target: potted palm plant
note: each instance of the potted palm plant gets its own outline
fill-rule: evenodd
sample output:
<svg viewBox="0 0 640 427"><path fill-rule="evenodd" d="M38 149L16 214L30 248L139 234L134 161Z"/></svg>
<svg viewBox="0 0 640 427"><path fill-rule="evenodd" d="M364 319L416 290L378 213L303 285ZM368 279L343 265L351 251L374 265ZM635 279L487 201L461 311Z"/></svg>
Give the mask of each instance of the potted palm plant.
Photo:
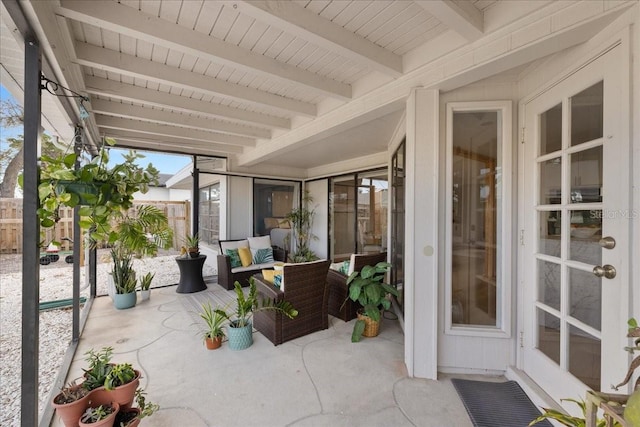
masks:
<svg viewBox="0 0 640 427"><path fill-rule="evenodd" d="M315 209L310 209L308 205L314 201L308 191L305 191L301 206L291 211L286 217L291 225L293 238L293 245L292 252L290 256L291 261L297 263L313 261L318 259L317 255L309 247L311 241L318 238L312 232L313 222L315 214ZM290 235L286 239L286 244L289 245Z"/></svg>
<svg viewBox="0 0 640 427"><path fill-rule="evenodd" d="M373 266L364 266L360 272L353 272L346 281L349 288L349 293L348 298L360 304L362 308L358 310L358 318L355 323L352 335L352 342L359 342L362 336L372 337L378 335L382 310L387 310L391 307L391 302L387 297L388 293L398 297L397 289L388 284L383 282L385 276L392 264L381 262Z"/></svg>
<svg viewBox="0 0 640 427"><path fill-rule="evenodd" d="M257 296L257 290L254 278L252 276L249 280L249 293L245 296L240 282L236 281L234 285L236 296L236 307L234 313L229 313L221 308L214 311L229 321L227 332L229 348L233 350L241 350L250 347L253 343L251 318L255 312L265 310L272 310L280 312L291 319L295 318L298 313L290 303L286 301L275 302L267 299L259 300Z"/></svg>
<svg viewBox="0 0 640 427"><path fill-rule="evenodd" d="M185 245L187 252L191 258L196 258L200 255L199 248L199 237L197 233L193 235L189 234L185 237Z"/></svg>
<svg viewBox="0 0 640 427"><path fill-rule="evenodd" d="M225 335L223 329L223 325L227 318L219 312L213 309L209 301L207 304L202 304L202 310L199 314L201 318L205 321L206 329L203 331L204 339L207 349L212 350L219 348Z"/></svg>
<svg viewBox="0 0 640 427"><path fill-rule="evenodd" d="M112 277L115 289L114 304L118 308L123 309L135 306L136 298L135 288L137 283L135 272L133 268L133 257L151 256L156 254L159 248L167 248L171 246L173 238L173 232L168 223L167 217L161 209L150 205L143 205L126 212L114 212L112 216L117 223L110 233L113 237L114 241L111 253L113 264ZM115 300L125 300L120 304Z"/></svg>

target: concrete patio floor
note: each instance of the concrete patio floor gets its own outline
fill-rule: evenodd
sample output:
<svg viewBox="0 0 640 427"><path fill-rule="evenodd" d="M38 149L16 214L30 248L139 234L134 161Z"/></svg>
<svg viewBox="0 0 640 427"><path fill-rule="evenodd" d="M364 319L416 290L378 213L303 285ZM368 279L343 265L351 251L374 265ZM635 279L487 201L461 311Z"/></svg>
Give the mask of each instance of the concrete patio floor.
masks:
<svg viewBox="0 0 640 427"><path fill-rule="evenodd" d="M403 335L398 320L384 319L378 338L367 338L356 344L349 342L353 322L346 323L330 316L330 329L275 346L258 332L254 332L254 345L244 351L231 351L225 341L220 349L211 352L204 347L196 314L184 302L191 295L177 294L175 286L152 290L152 299L139 303L135 308L121 311L113 308L110 297L96 298L85 328L68 379L79 378L85 365L84 354L87 350L110 346L114 348L113 362L129 362L144 373L141 383L148 393L148 399L160 405L162 410L142 421L145 426L452 426L472 426L465 409L448 378L436 381L408 378L403 360ZM214 283L198 297L229 292ZM59 418L55 416L51 426L62 426Z"/></svg>

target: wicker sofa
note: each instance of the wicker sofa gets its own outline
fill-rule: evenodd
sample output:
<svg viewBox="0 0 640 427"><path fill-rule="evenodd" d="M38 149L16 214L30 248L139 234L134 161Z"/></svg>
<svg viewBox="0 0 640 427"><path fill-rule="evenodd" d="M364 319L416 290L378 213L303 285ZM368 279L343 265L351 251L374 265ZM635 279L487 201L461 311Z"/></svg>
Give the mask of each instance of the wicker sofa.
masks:
<svg viewBox="0 0 640 427"><path fill-rule="evenodd" d="M280 248L271 246L270 243L264 243L271 240L269 236L264 236L256 238L239 239L231 240L222 240L219 242L220 248L220 253L217 258L218 284L224 288L230 290L234 289L234 284L237 280L243 286L248 286L248 279L256 273L260 273L262 269L273 269L275 262L285 262L287 258L287 254L285 250ZM269 246L273 249L273 254L274 262L253 264L245 267L232 267L231 262L231 257L225 253L227 249L236 249L242 247L251 247L251 242L260 241L261 246Z"/></svg>
<svg viewBox="0 0 640 427"><path fill-rule="evenodd" d="M330 269L327 276L327 280L329 287L329 314L342 320L347 322L357 317L357 310L361 307L358 303L347 299L349 293L347 283L348 276L354 271L360 271L365 265L374 265L380 262L385 262L387 259L387 252L372 254L352 254L350 259L349 270L346 275L334 269Z"/></svg>
<svg viewBox="0 0 640 427"><path fill-rule="evenodd" d="M261 274L254 276L258 297L279 301L288 301L298 312L298 316L293 319L288 318L279 312L271 311L257 311L253 317L253 326L275 345L321 330L328 329L328 296L327 273L329 269L330 261L326 260L305 263L285 264L283 268L283 284L281 290L265 280Z"/></svg>

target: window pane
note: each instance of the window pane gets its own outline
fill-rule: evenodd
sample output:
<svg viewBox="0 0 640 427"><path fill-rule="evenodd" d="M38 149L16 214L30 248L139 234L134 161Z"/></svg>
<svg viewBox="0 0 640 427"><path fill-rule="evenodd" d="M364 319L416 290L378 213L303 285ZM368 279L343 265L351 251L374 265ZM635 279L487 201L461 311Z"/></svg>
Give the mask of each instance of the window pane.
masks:
<svg viewBox="0 0 640 427"><path fill-rule="evenodd" d="M498 139L499 112L491 111L455 112L453 116L453 148L452 159L453 165L452 188L452 282L452 324L497 326L497 314L496 310L498 290L497 263L497 237L499 233L498 208L500 181L499 172L501 168Z"/></svg>
<svg viewBox="0 0 640 427"><path fill-rule="evenodd" d="M206 243L215 248L218 244L219 234L219 222L220 202L219 198L220 184L216 183L214 185L200 189L199 218L199 235L201 243Z"/></svg>
<svg viewBox="0 0 640 427"><path fill-rule="evenodd" d="M538 338L536 347L552 360L559 365L560 363L560 320L555 316L540 309L537 309Z"/></svg>
<svg viewBox="0 0 640 427"><path fill-rule="evenodd" d="M285 218L292 210L296 201L295 195L295 189L298 184L284 181L258 179L254 181L254 232L256 236L260 236L267 235L271 236L272 244L283 248L286 246L286 239L291 232L290 228L284 228L282 223Z"/></svg>
<svg viewBox="0 0 640 427"><path fill-rule="evenodd" d="M540 199L539 203L542 205L553 204L561 204L561 173L562 169L561 162L561 158L557 157L540 163Z"/></svg>
<svg viewBox="0 0 640 427"><path fill-rule="evenodd" d="M562 105L558 104L540 115L540 155L546 154L560 150L562 146Z"/></svg>
<svg viewBox="0 0 640 427"><path fill-rule="evenodd" d="M600 330L601 326L602 279L597 277L590 272L583 271L569 268L570 310L570 315L595 329Z"/></svg>
<svg viewBox="0 0 640 427"><path fill-rule="evenodd" d="M330 232L330 236L332 244L332 249L331 258L336 262L347 259L355 252L356 248L355 234L356 232L356 212L355 203L356 197L355 176L351 175L348 176L331 179L330 206L331 219Z"/></svg>
<svg viewBox="0 0 640 427"><path fill-rule="evenodd" d="M602 236L601 230L602 228L602 210L583 210L581 211L570 211L571 223L569 257L572 260L583 262L588 264L597 265L601 264L602 256L602 249L599 244L599 240Z"/></svg>
<svg viewBox="0 0 640 427"><path fill-rule="evenodd" d="M561 211L543 211L539 213L540 218L539 229L539 252L543 254L560 257L561 253Z"/></svg>
<svg viewBox="0 0 640 427"><path fill-rule="evenodd" d="M571 146L601 138L603 135L603 81L584 90L571 98Z"/></svg>
<svg viewBox="0 0 640 427"><path fill-rule="evenodd" d="M593 148L575 153L571 154L571 203L589 203L602 202L602 196L601 192L603 179L602 180L603 165L602 167L603 153L603 147L599 146Z"/></svg>
<svg viewBox="0 0 640 427"><path fill-rule="evenodd" d="M600 391L601 344L600 340L585 332L571 325L569 329L570 333L569 338L569 371L582 382L591 388L596 391Z"/></svg>
<svg viewBox="0 0 640 427"><path fill-rule="evenodd" d="M538 260L538 301L542 302L555 309L560 311L560 301L561 295L560 290L561 270L559 265L554 263Z"/></svg>
<svg viewBox="0 0 640 427"><path fill-rule="evenodd" d="M358 187L358 242L357 253L374 253L386 251L387 239L388 187L388 180L386 170L384 171L376 171L358 175L359 186Z"/></svg>

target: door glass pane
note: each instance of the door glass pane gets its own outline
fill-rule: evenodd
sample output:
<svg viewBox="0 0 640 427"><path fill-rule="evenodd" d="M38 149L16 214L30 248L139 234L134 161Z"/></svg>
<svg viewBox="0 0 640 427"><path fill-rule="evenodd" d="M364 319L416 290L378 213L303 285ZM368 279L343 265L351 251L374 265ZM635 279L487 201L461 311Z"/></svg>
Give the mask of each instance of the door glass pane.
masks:
<svg viewBox="0 0 640 427"><path fill-rule="evenodd" d="M557 157L540 163L540 204L561 204L561 170L562 172L561 158Z"/></svg>
<svg viewBox="0 0 640 427"><path fill-rule="evenodd" d="M561 211L541 211L539 214L540 218L539 247L539 252L543 254L560 257L561 251L561 242L560 238L561 232Z"/></svg>
<svg viewBox="0 0 640 427"><path fill-rule="evenodd" d="M569 331L569 371L581 381L595 391L600 391L600 387L601 347L601 343L599 339L571 325Z"/></svg>
<svg viewBox="0 0 640 427"><path fill-rule="evenodd" d="M599 146L593 148L575 153L571 154L571 203L591 203L602 202L602 196L601 192L603 179L602 174L603 168L602 164L603 154L603 147Z"/></svg>
<svg viewBox="0 0 640 427"><path fill-rule="evenodd" d="M595 276L593 273L571 268L569 269L570 311L570 315L597 330L601 330L601 323L602 279Z"/></svg>
<svg viewBox="0 0 640 427"><path fill-rule="evenodd" d="M200 243L205 243L213 247L218 246L220 222L220 184L219 182L207 187L200 189L199 208L199 212L198 216L199 222L199 230L198 234L200 238Z"/></svg>
<svg viewBox="0 0 640 427"><path fill-rule="evenodd" d="M603 135L603 82L599 82L574 96L570 99L571 107L571 146L601 138Z"/></svg>
<svg viewBox="0 0 640 427"><path fill-rule="evenodd" d="M602 249L599 244L599 240L602 236L601 230L602 228L602 210L583 210L581 211L571 211L571 230L570 235L569 258L572 260L578 261L593 265L597 265L601 264L602 256Z"/></svg>
<svg viewBox="0 0 640 427"><path fill-rule="evenodd" d="M538 334L538 338L536 347L548 357L558 364L560 364L560 321L557 317L538 308L536 311L537 316Z"/></svg>
<svg viewBox="0 0 640 427"><path fill-rule="evenodd" d="M290 228L280 228L287 215L292 211L295 202L297 202L295 195L299 184L290 182L262 179L256 179L254 182L254 235L259 236L270 235L273 245L285 248L287 237L290 233Z"/></svg>
<svg viewBox="0 0 640 427"><path fill-rule="evenodd" d="M404 140L394 154L392 162L393 166L392 177L392 196L393 200L392 207L391 250L391 261L392 265L391 272L391 283L398 291L397 303L404 314L404 235L405 231L404 222L405 208L404 164L405 142Z"/></svg>
<svg viewBox="0 0 640 427"><path fill-rule="evenodd" d="M356 211L355 202L356 198L355 175L348 176L331 179L330 206L331 221L330 226L330 236L332 243L332 248L331 258L336 262L348 259L352 253L356 252L356 242L355 238L356 230Z"/></svg>
<svg viewBox="0 0 640 427"><path fill-rule="evenodd" d="M388 201L388 179L386 170L383 170L358 174L358 240L357 253L374 253L385 252L387 248L387 223Z"/></svg>
<svg viewBox="0 0 640 427"><path fill-rule="evenodd" d="M497 237L499 233L497 189L500 185L499 172L501 165L498 140L498 113L494 111L453 113L453 147L452 159L453 165L452 188L452 303L454 317L453 324L497 326L496 304L497 300Z"/></svg>
<svg viewBox="0 0 640 427"><path fill-rule="evenodd" d="M562 105L558 104L540 115L540 155L542 155L560 150L562 147Z"/></svg>
<svg viewBox="0 0 640 427"><path fill-rule="evenodd" d="M538 301L542 302L557 310L560 310L560 299L561 295L560 290L560 286L561 270L559 265L554 263L538 260Z"/></svg>

